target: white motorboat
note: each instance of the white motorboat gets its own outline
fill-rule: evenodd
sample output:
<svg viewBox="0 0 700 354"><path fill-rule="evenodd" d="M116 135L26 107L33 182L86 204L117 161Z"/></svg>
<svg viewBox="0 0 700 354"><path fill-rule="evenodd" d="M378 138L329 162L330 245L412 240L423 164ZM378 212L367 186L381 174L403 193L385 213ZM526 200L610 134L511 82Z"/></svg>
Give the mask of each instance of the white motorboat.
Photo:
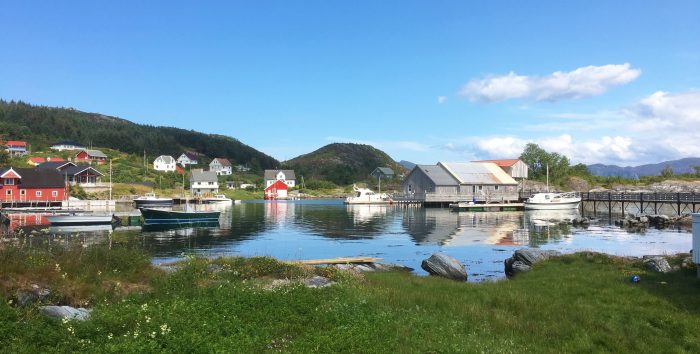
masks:
<svg viewBox="0 0 700 354"><path fill-rule="evenodd" d="M46 216L51 225L88 225L107 224L111 224L113 219L113 215L103 215L81 214L74 214L70 215L58 215Z"/></svg>
<svg viewBox="0 0 700 354"><path fill-rule="evenodd" d="M233 200L229 198L222 194L218 194L211 197L201 198L200 201L204 204L232 204Z"/></svg>
<svg viewBox="0 0 700 354"><path fill-rule="evenodd" d="M135 204L136 208L147 206L159 206L163 207L172 206L174 203L173 198L158 197L153 193L147 193L142 197L140 197L133 200Z"/></svg>
<svg viewBox="0 0 700 354"><path fill-rule="evenodd" d="M548 193L537 193L535 194L524 202L524 210L550 210L573 209L577 209L581 203L581 198L578 192L556 193L546 192Z"/></svg>
<svg viewBox="0 0 700 354"><path fill-rule="evenodd" d="M391 204L392 202L391 198L385 193L378 194L369 189L365 188L359 188L355 185L353 185L353 190L355 191L355 195L350 197L346 197L345 204Z"/></svg>

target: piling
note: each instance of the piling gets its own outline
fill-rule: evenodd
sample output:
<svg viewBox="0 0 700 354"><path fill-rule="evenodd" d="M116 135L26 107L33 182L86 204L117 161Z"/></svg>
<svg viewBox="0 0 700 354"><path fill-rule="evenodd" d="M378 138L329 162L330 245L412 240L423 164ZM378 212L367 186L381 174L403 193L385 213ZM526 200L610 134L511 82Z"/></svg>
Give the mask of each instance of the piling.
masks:
<svg viewBox="0 0 700 354"><path fill-rule="evenodd" d="M692 216L692 225L693 247L693 261L696 265L698 278L700 278L700 213L693 213Z"/></svg>

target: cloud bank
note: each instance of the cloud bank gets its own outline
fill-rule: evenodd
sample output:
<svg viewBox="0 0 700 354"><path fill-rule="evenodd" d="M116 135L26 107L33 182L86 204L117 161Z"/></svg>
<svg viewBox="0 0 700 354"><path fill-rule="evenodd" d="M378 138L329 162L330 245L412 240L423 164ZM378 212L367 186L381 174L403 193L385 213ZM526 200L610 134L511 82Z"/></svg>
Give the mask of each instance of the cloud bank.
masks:
<svg viewBox="0 0 700 354"><path fill-rule="evenodd" d="M497 102L512 99L526 99L538 101L557 101L569 99L577 99L600 95L612 87L626 84L636 79L641 74L641 70L632 68L629 63L598 66L586 66L567 72L558 71L546 76L530 76L518 75L512 72L506 75L490 75L483 79L471 80L460 90L458 94L474 102L482 102L486 103Z"/></svg>

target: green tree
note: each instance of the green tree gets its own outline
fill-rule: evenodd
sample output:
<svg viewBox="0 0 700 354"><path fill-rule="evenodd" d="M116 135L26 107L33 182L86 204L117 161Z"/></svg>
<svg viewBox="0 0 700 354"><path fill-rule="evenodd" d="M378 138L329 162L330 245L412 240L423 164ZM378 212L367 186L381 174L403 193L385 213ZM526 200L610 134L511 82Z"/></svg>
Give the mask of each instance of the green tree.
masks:
<svg viewBox="0 0 700 354"><path fill-rule="evenodd" d="M674 174L672 167L670 165L666 165L662 171L661 172L661 176L665 178L669 178L673 176Z"/></svg>
<svg viewBox="0 0 700 354"><path fill-rule="evenodd" d="M542 181L546 179L547 167L549 167L549 173L550 181L555 182L561 182L570 175L571 171L570 163L568 158L555 152L550 153L533 143L528 143L520 157L521 160L528 164L530 171L529 175L531 179ZM576 171L582 173L584 169L577 164ZM587 168L584 170L587 172Z"/></svg>
<svg viewBox="0 0 700 354"><path fill-rule="evenodd" d="M4 150L0 150L0 165L5 165L9 163L10 161L10 157L8 152Z"/></svg>

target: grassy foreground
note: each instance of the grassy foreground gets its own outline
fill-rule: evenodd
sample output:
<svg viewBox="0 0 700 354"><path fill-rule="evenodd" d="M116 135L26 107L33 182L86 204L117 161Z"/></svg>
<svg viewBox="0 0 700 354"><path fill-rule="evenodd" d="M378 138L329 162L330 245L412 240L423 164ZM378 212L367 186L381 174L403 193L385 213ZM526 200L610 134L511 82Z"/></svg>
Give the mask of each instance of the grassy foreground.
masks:
<svg viewBox="0 0 700 354"><path fill-rule="evenodd" d="M0 304L0 346L3 352L112 352L117 353L180 352L354 352L390 353L403 352L700 352L700 283L692 271L684 270L665 275L646 273L638 262L594 254L571 255L546 262L512 280L477 284L463 283L396 272L359 275L339 272L333 268L310 268L281 263L268 258L188 259L172 273L150 266L149 257L140 249L124 245L79 247L64 247L53 245L49 248L0 246L0 293L4 299ZM39 313L35 304L20 308L11 301L15 291L32 283L51 288L52 294L47 302L94 308L91 318L86 322L52 320ZM294 282L273 287L272 279L301 279L317 273L339 282L331 287L312 290ZM633 285L628 279L631 274L640 274L642 281Z"/></svg>

